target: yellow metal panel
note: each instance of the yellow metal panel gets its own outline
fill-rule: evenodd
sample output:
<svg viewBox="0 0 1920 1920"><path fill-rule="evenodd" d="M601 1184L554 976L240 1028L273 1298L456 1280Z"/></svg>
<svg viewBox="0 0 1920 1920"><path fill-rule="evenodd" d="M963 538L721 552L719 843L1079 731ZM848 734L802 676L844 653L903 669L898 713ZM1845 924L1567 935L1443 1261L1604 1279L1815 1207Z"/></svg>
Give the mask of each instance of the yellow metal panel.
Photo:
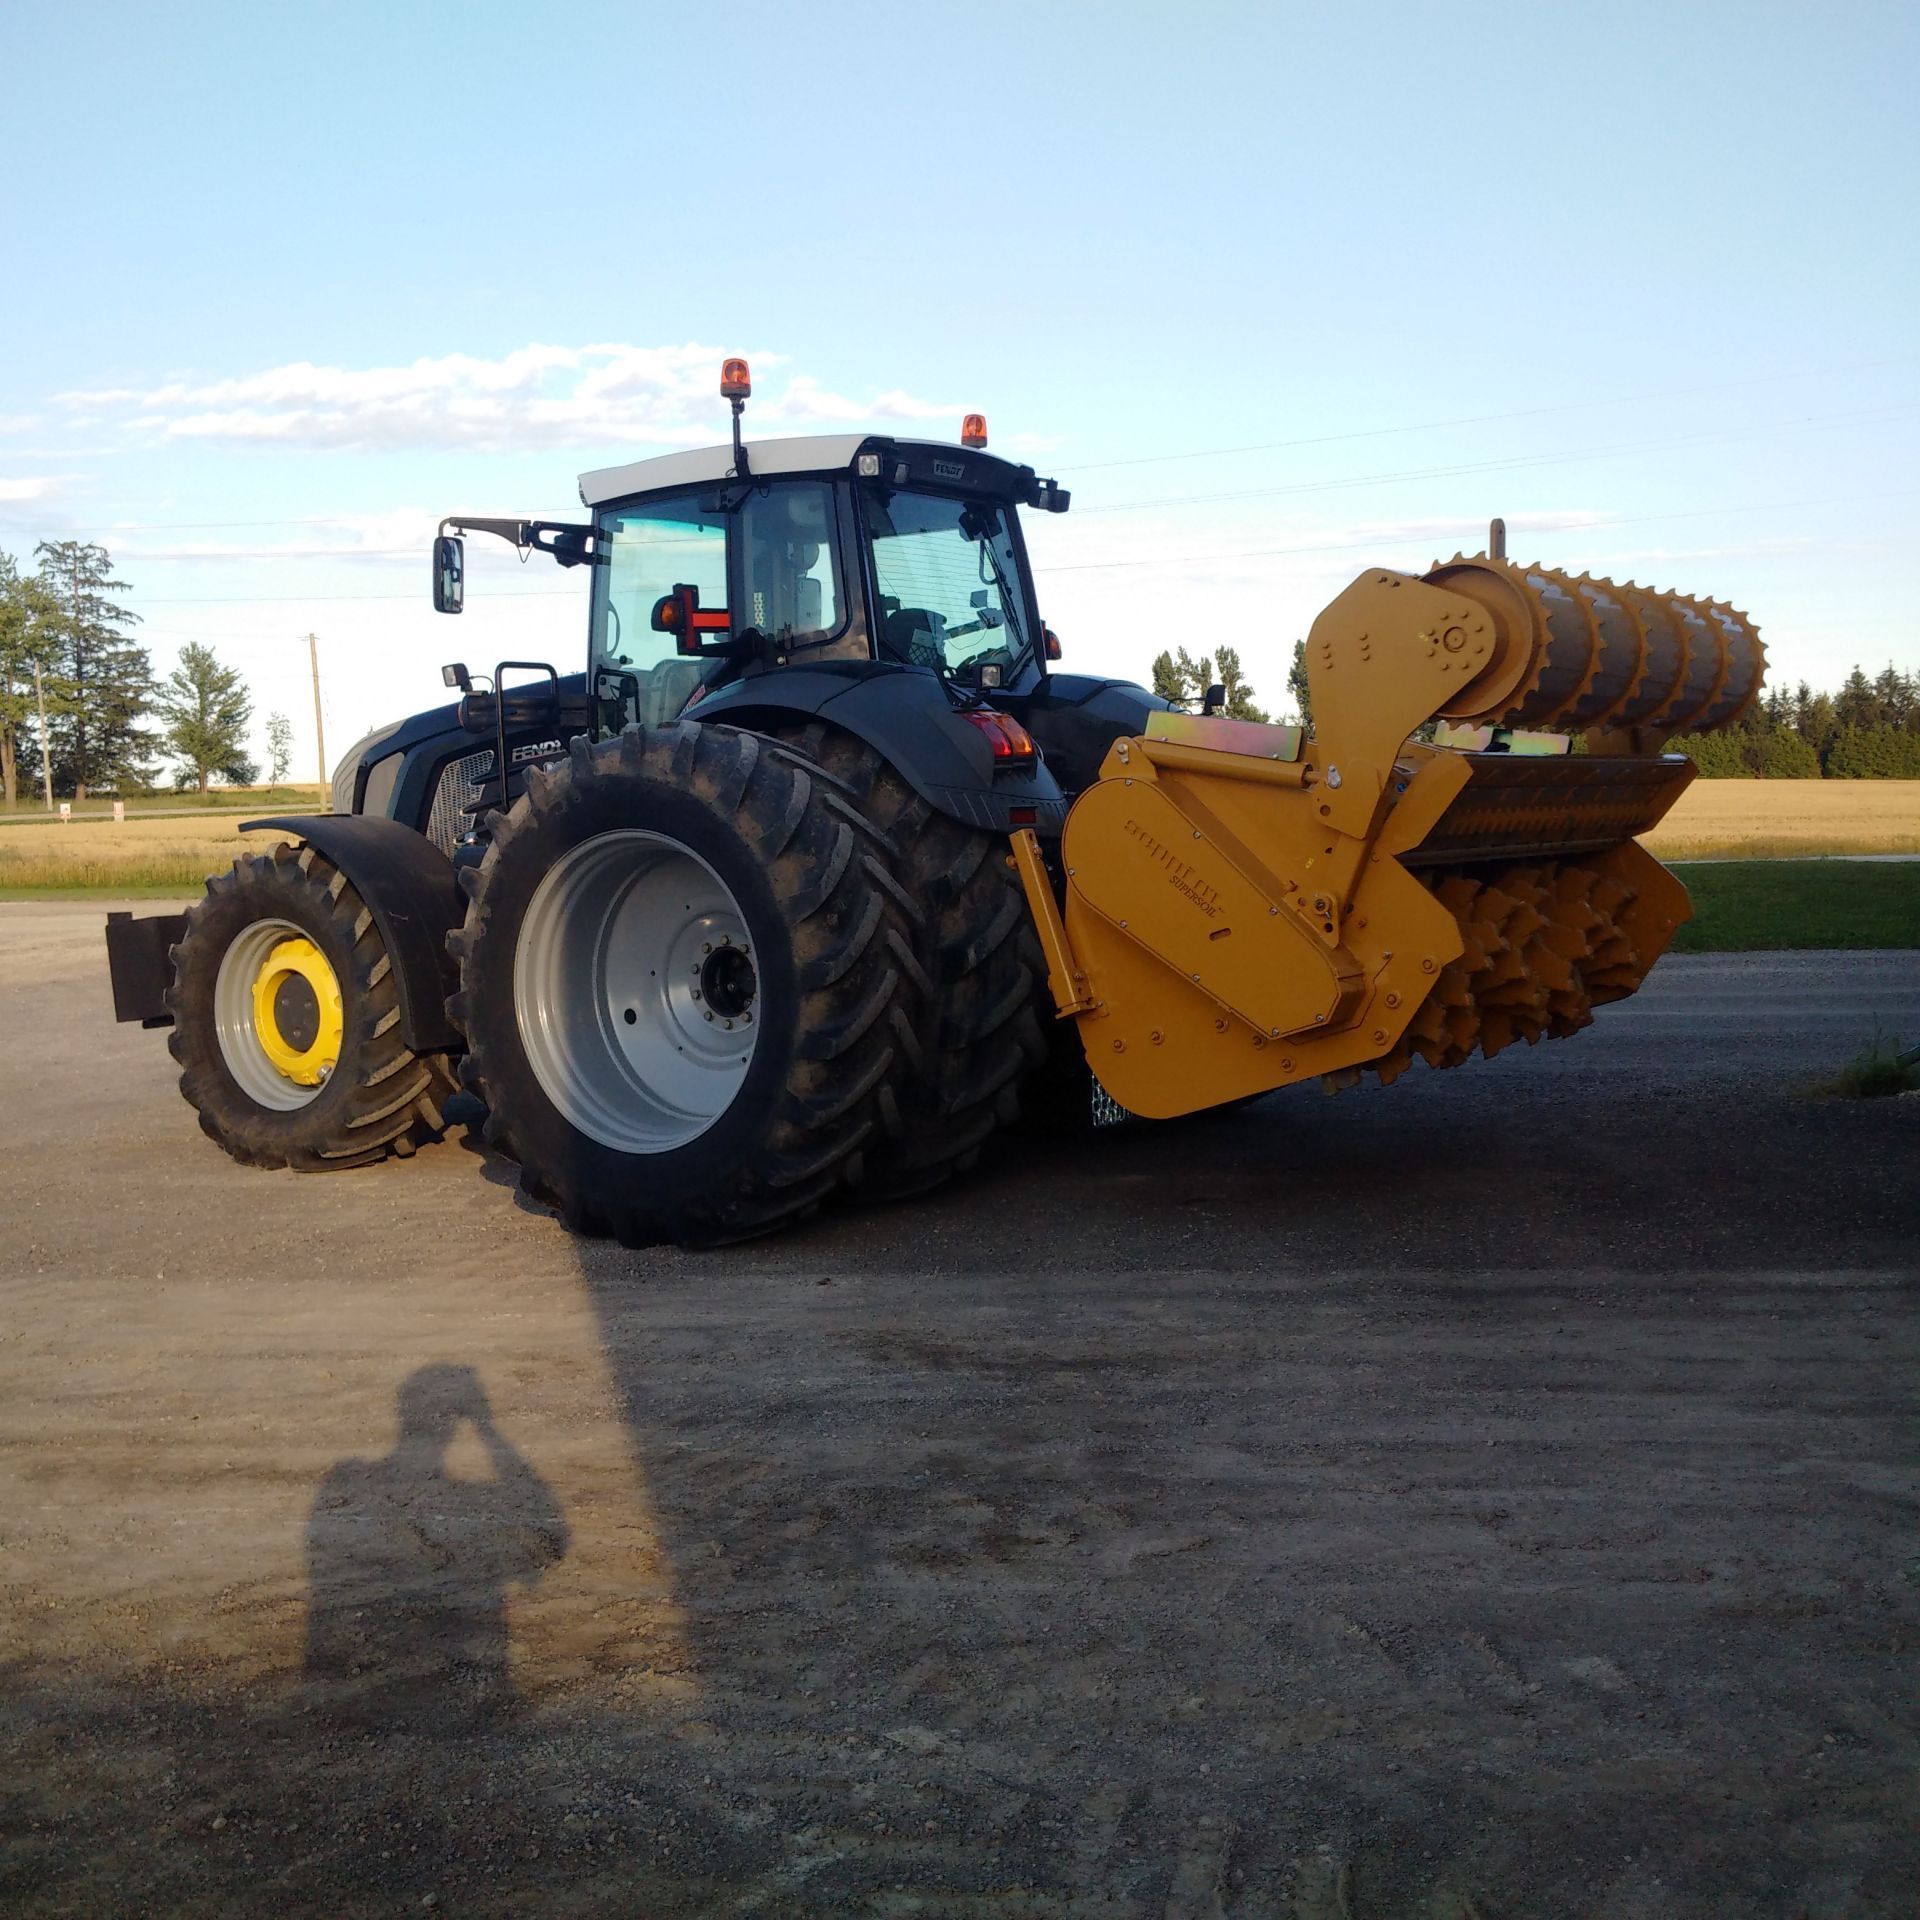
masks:
<svg viewBox="0 0 1920 1920"><path fill-rule="evenodd" d="M1161 784L1132 778L1099 782L1074 809L1068 896L1154 954L1159 962L1255 1029L1275 1036L1331 1020L1350 986L1284 901L1285 888L1272 873L1244 870L1218 836L1211 837Z"/></svg>

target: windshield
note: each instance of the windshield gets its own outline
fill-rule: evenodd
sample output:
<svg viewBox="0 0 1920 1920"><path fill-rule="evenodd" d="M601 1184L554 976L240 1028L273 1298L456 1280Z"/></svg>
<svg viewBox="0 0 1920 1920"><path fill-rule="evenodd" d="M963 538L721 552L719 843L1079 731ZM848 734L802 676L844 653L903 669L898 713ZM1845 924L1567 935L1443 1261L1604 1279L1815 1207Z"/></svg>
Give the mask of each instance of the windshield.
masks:
<svg viewBox="0 0 1920 1920"><path fill-rule="evenodd" d="M877 485L865 489L865 518L878 602L879 650L883 656L989 685L1011 682L1015 666L1028 649L1019 570L1007 513L997 503L891 490Z"/></svg>

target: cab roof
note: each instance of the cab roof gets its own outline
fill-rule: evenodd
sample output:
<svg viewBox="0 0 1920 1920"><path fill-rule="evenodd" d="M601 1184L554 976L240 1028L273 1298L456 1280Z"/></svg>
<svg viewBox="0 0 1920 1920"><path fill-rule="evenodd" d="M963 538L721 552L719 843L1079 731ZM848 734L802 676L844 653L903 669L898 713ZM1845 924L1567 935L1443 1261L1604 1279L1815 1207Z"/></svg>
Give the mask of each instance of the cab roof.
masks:
<svg viewBox="0 0 1920 1920"><path fill-rule="evenodd" d="M1019 495L1032 483L1032 472L980 451L942 442L903 440L877 434L839 434L760 440L746 443L750 472L756 477L848 471L862 449L884 449L908 456L944 456L979 478L996 471ZM635 495L722 483L734 477L734 450L729 443L670 454L584 473L578 482L581 502L589 507Z"/></svg>

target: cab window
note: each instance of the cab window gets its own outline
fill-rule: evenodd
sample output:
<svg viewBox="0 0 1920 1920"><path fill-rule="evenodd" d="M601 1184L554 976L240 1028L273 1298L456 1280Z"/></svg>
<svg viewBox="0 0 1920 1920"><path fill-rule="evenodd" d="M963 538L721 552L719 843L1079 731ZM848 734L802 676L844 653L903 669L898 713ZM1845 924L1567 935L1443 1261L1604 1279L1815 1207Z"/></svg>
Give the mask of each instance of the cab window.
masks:
<svg viewBox="0 0 1920 1920"><path fill-rule="evenodd" d="M672 635L654 629L651 618L658 602L682 584L695 587L702 610L727 609L727 514L709 510L716 504L701 493L690 492L602 512L600 523L601 564L595 567L592 624L592 692L599 731L610 732L632 723L659 725L676 719L701 683L721 671L723 660L680 657Z"/></svg>
<svg viewBox="0 0 1920 1920"><path fill-rule="evenodd" d="M744 615L735 625L754 627L785 651L819 645L834 637L845 624L838 564L839 545L833 486L824 482L800 480L753 489L739 507L740 570Z"/></svg>

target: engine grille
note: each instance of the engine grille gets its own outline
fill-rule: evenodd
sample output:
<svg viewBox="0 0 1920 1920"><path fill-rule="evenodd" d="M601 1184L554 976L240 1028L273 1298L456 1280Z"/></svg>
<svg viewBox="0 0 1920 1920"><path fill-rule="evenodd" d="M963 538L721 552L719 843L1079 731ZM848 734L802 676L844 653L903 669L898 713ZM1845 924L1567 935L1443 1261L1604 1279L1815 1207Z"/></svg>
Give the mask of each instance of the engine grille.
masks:
<svg viewBox="0 0 1920 1920"><path fill-rule="evenodd" d="M450 762L443 768L434 792L425 834L444 853L451 855L458 838L472 826L474 818L462 810L476 799L493 769L494 753L489 748Z"/></svg>

